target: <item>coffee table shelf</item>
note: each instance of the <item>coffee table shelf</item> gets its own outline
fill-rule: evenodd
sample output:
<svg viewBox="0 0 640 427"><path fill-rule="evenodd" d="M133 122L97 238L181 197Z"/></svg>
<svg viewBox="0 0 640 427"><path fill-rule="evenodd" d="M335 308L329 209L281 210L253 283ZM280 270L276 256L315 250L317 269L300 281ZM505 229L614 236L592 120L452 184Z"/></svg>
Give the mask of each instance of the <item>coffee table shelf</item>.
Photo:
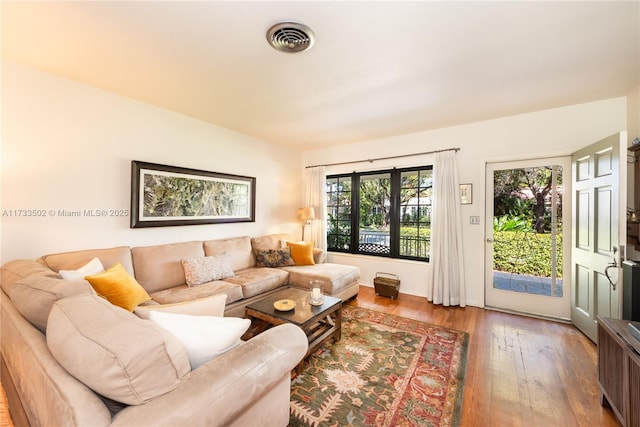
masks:
<svg viewBox="0 0 640 427"><path fill-rule="evenodd" d="M265 297L246 306L245 310L247 318L258 319L266 323L258 333L270 326L291 323L300 327L305 333L309 341L309 347L304 359L317 350L323 343L332 338L336 341L341 340L341 321L342 299L324 295L323 305L315 306L309 303L310 292L302 289L289 287ZM294 309L289 311L279 311L274 308L274 303L283 299L289 299L295 301L296 305ZM295 370L299 371L303 362L301 362Z"/></svg>

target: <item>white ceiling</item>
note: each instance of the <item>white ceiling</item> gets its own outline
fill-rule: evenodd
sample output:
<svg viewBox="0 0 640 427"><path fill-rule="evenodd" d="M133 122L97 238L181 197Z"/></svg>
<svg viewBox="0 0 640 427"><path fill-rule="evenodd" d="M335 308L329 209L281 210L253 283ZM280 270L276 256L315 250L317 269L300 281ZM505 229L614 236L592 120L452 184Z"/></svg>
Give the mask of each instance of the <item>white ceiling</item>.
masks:
<svg viewBox="0 0 640 427"><path fill-rule="evenodd" d="M329 1L200 1L150 2L142 1L2 2L2 57L263 139L304 149L355 142L626 95L640 83L640 1L533 2ZM266 43L267 28L283 19L303 22L315 32L316 42L311 50L297 54L277 52Z"/></svg>

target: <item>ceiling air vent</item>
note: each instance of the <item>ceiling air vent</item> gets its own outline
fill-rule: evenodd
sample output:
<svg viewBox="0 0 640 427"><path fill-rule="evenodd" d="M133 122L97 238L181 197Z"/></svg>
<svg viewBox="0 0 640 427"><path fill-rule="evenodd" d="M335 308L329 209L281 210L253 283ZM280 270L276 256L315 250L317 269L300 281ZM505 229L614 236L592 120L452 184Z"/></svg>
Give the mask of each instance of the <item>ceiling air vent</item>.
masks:
<svg viewBox="0 0 640 427"><path fill-rule="evenodd" d="M314 35L312 30L306 26L302 24L294 22L283 22L275 25L270 28L267 33L267 39L270 45L277 50L284 52L293 53L301 52L311 48L314 42Z"/></svg>

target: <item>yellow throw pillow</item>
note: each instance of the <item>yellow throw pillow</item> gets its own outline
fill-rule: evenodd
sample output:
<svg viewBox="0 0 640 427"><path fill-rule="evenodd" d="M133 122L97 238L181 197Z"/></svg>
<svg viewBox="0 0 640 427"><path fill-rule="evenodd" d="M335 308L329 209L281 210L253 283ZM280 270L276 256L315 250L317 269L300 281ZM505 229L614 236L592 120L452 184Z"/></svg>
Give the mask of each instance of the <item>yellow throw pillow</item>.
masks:
<svg viewBox="0 0 640 427"><path fill-rule="evenodd" d="M151 299L146 291L124 268L118 261L114 266L102 273L90 276L86 276L85 278L99 295L105 298L114 305L121 307L131 312L140 304Z"/></svg>
<svg viewBox="0 0 640 427"><path fill-rule="evenodd" d="M291 253L291 257L294 261L296 265L314 265L315 263L313 255L314 242L294 242L286 241L287 245L290 249Z"/></svg>

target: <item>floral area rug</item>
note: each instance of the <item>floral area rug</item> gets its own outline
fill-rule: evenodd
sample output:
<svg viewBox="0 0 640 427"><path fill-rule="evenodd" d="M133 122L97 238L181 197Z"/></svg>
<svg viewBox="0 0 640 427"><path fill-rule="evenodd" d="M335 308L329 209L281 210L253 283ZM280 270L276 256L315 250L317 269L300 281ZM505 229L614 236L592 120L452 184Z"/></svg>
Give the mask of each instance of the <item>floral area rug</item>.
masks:
<svg viewBox="0 0 640 427"><path fill-rule="evenodd" d="M289 426L458 426L460 420L468 344L468 333L356 307L345 306L343 310L342 339L337 343L330 341L308 358L301 373L292 380Z"/></svg>

